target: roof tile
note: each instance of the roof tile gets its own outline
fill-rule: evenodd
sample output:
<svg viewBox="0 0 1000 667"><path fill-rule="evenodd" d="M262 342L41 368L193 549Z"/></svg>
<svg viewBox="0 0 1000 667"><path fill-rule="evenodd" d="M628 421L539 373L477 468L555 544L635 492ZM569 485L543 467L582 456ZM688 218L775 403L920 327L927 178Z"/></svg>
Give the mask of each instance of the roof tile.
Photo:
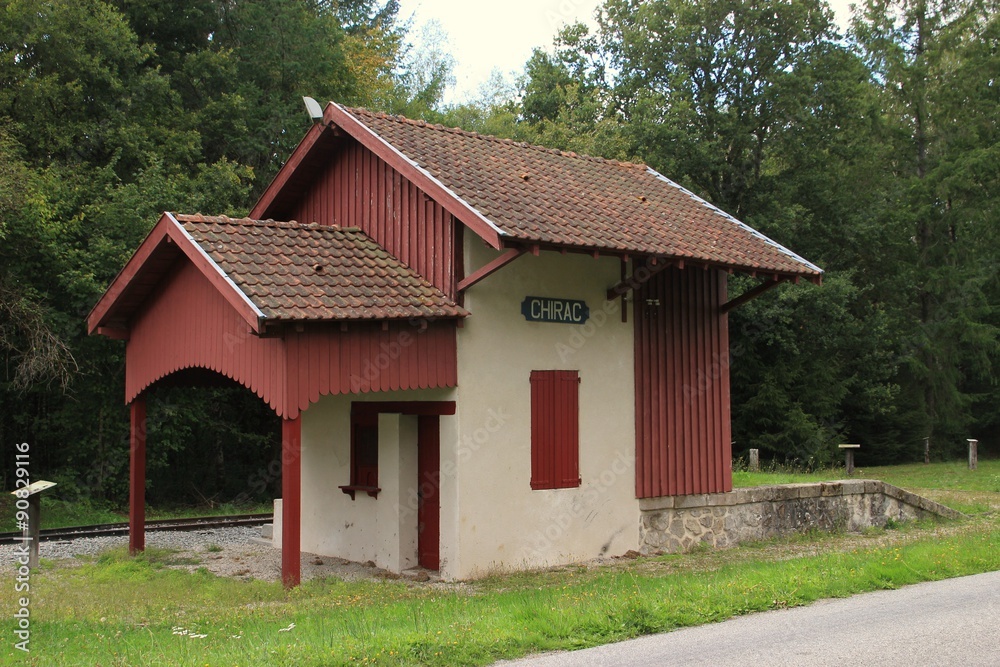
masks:
<svg viewBox="0 0 1000 667"><path fill-rule="evenodd" d="M688 259L730 268L819 277L822 270L644 165L569 153L354 108L344 110L430 174L510 237L527 242Z"/></svg>
<svg viewBox="0 0 1000 667"><path fill-rule="evenodd" d="M393 257L360 230L300 223L175 214L175 218L195 241L233 282L269 319L294 321L305 320L343 320L454 317L463 317L468 313L407 266Z"/></svg>

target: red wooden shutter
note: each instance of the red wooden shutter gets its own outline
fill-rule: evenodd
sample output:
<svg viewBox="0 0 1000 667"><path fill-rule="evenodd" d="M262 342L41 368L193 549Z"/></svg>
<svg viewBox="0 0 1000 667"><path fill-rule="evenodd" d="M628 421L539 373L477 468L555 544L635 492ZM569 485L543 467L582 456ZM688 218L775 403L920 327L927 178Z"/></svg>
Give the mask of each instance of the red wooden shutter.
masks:
<svg viewBox="0 0 1000 667"><path fill-rule="evenodd" d="M576 487L580 485L579 466L579 376L577 371L532 371L530 376L531 388L531 489L548 489Z"/></svg>

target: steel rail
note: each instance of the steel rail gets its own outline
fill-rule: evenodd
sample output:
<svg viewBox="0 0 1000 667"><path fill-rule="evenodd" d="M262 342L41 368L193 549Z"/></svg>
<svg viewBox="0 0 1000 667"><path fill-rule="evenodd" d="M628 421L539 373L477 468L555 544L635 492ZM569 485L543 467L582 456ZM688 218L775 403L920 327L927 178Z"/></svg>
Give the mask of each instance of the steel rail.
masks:
<svg viewBox="0 0 1000 667"><path fill-rule="evenodd" d="M191 531L225 527L261 525L273 521L273 514L247 514L240 515L165 519L146 521L145 528L146 532L167 531ZM117 523L47 529L40 530L39 541L68 540L87 537L128 535L128 522ZM0 533L0 544L14 544L21 541L22 531Z"/></svg>

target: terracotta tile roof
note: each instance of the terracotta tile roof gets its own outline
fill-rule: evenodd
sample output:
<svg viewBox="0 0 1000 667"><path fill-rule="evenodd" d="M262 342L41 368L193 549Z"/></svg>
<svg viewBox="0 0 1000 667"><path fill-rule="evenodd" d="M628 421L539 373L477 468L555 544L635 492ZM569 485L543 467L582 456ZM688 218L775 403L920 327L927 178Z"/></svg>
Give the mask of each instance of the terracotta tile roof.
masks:
<svg viewBox="0 0 1000 667"><path fill-rule="evenodd" d="M359 109L344 110L429 174L501 230L505 236L529 242L677 258L742 270L818 277L822 270L644 165L614 161L555 150Z"/></svg>
<svg viewBox="0 0 1000 667"><path fill-rule="evenodd" d="M174 214L175 219L211 259L270 320L347 320L425 317L460 317L468 314L439 290L391 255L358 229L275 221Z"/></svg>

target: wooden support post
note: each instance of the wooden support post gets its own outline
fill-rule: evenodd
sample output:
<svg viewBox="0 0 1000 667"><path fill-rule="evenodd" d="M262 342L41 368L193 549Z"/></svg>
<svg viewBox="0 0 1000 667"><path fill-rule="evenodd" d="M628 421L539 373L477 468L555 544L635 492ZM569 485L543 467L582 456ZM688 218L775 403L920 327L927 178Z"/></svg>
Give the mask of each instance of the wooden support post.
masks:
<svg viewBox="0 0 1000 667"><path fill-rule="evenodd" d="M301 511L301 417L293 419L284 419L282 425L282 582L288 588L299 585L301 572L300 565L301 558L300 541Z"/></svg>
<svg viewBox="0 0 1000 667"><path fill-rule="evenodd" d="M458 282L457 287L457 292L463 292L475 284L484 279L505 266L527 252L527 248L510 248L504 253L463 279ZM538 246L532 246L532 254L537 256L539 252Z"/></svg>
<svg viewBox="0 0 1000 667"><path fill-rule="evenodd" d="M930 461L930 440L929 436L925 437L924 458L924 463L929 465Z"/></svg>
<svg viewBox="0 0 1000 667"><path fill-rule="evenodd" d="M855 468L854 455L855 450L860 449L860 444L840 444L839 447L845 451L845 464L847 476L852 476Z"/></svg>
<svg viewBox="0 0 1000 667"><path fill-rule="evenodd" d="M759 471L760 467L759 462L759 449L749 449L749 470L755 472Z"/></svg>
<svg viewBox="0 0 1000 667"><path fill-rule="evenodd" d="M777 276L773 279L767 280L744 293L740 296L733 299L725 303L720 306L720 312L725 313L732 309L748 302L780 284L780 280Z"/></svg>
<svg viewBox="0 0 1000 667"><path fill-rule="evenodd" d="M145 543L144 537L145 519L146 443L146 405L145 394L139 394L132 402L130 406L130 479L129 502L129 551L131 555L144 551Z"/></svg>
<svg viewBox="0 0 1000 667"><path fill-rule="evenodd" d="M968 439L969 447L969 456L968 463L970 472L977 470L978 462L978 440L974 439Z"/></svg>

